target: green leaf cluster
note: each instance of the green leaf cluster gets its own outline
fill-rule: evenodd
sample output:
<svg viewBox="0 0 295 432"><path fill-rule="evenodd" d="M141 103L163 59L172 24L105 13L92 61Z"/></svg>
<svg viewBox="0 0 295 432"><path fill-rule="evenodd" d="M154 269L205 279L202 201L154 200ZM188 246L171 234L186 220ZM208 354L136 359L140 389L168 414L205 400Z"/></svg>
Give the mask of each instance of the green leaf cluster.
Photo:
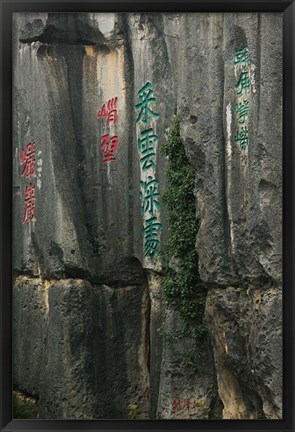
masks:
<svg viewBox="0 0 295 432"><path fill-rule="evenodd" d="M173 341L186 337L193 340L193 349L189 352L183 353L182 357L186 358L189 365L197 368L198 360L203 353L203 347L207 331L204 321L204 308L206 297L206 290L200 278L198 270L198 258L195 243L198 227L196 219L196 206L194 192L196 172L187 159L184 147L180 137L180 120L175 115L166 141L160 151L168 157L167 180L167 188L163 196L163 201L168 210L168 231L169 237L163 257L163 275L161 279L161 290L163 294L166 307L178 311L183 325L175 334L171 335L164 331L164 335L167 341L173 345ZM170 260L176 260L181 271L174 270Z"/></svg>
<svg viewBox="0 0 295 432"><path fill-rule="evenodd" d="M128 418L132 420L144 419L144 414L142 410L138 404L128 404Z"/></svg>
<svg viewBox="0 0 295 432"><path fill-rule="evenodd" d="M35 419L39 418L35 404L28 398L27 399L18 397L14 392L13 397L13 418L20 419Z"/></svg>

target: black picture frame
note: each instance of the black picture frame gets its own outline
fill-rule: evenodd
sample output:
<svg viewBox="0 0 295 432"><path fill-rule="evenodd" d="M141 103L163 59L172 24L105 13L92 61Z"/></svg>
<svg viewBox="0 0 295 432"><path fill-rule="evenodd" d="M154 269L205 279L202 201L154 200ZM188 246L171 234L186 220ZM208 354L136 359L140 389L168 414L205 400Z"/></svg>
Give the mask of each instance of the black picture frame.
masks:
<svg viewBox="0 0 295 432"><path fill-rule="evenodd" d="M97 0L85 1L62 1L54 0L50 2L34 0L30 1L20 1L0 0L1 14L1 133L1 186L0 190L1 214L0 242L1 246L0 274L1 282L0 298L1 316L1 347L0 368L1 372L0 427L2 432L23 431L102 431L127 431L150 430L155 431L166 430L170 432L185 430L216 431L279 431L290 432L295 430L294 411L295 402L294 361L294 318L293 313L295 309L294 296L294 247L295 243L294 230L294 97L295 58L294 53L295 39L294 35L295 13L294 1L263 0L191 1L183 1L167 0L143 2L134 0L101 1ZM284 297L283 386L284 390L283 407L283 420L223 420L219 421L203 420L150 420L146 421L142 420L123 421L119 420L49 420L12 420L12 272L12 100L12 13L17 12L36 12L43 12L136 12L144 11L165 12L169 11L194 12L283 12L283 243L284 247L283 262Z"/></svg>

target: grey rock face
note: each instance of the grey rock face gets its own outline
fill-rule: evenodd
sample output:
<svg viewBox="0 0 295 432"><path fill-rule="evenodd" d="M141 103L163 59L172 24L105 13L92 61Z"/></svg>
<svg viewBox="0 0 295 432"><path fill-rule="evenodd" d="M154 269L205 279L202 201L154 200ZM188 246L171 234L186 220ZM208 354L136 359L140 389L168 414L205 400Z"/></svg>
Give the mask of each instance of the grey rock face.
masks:
<svg viewBox="0 0 295 432"><path fill-rule="evenodd" d="M181 74L178 102L184 140L188 155L197 172L196 191L200 224L197 242L201 275L204 282L215 285L228 286L266 285L281 286L281 249L282 197L281 193L282 179L281 114L282 84L281 17L271 14L219 14L194 20L192 16L186 18L188 27L192 29L195 22L196 32L188 32L180 45L180 62L184 70L193 71L200 80L186 74ZM249 124L249 145L244 152L234 140L239 125L234 110L238 101L235 86L239 78L235 76L234 54L237 49L245 46L249 47L251 91L247 97L250 101Z"/></svg>
<svg viewBox="0 0 295 432"><path fill-rule="evenodd" d="M127 418L128 404L137 404L147 418L190 418L190 412L174 409L176 405L201 401L211 409L209 416L216 418L281 418L282 400L281 315L282 261L282 18L280 14L137 14L59 14L23 13L14 15L13 67L14 75L14 270L16 277L14 288L14 375L16 388L38 398L42 418ZM206 312L212 348L208 340L206 362L194 376L180 364L158 332L165 311L159 285L161 262L146 259L141 231L143 222L139 194L143 177L137 145L140 130L136 122L139 91L146 82L150 82L157 100L153 108L160 116L149 124L160 139L155 146L155 173L161 196L166 186L166 159L159 152L174 113L180 117L182 137L189 160L196 169L196 217L200 226L196 242L201 277L208 289ZM20 157L27 144L34 142L36 147L36 178L29 179L21 175ZM104 163L100 146L104 134L119 136L114 163ZM35 183L35 221L24 223L25 186ZM117 96L118 123L109 125L97 115L104 103ZM249 110L244 125L248 128L247 145L242 149L238 135L241 125L236 106L246 101ZM161 208L157 216L163 228L159 238L163 250L168 236L166 210L160 198ZM236 52L247 46L250 60L245 66L235 65ZM242 71L247 71L250 84L241 97L236 86ZM180 324L177 315L171 312L166 319L166 327L172 330ZM178 348L187 348L184 341Z"/></svg>
<svg viewBox="0 0 295 432"><path fill-rule="evenodd" d="M264 289L247 292L232 288L212 290L208 295L206 312L214 347L219 393L224 406L223 413L223 418L255 419L260 418L274 419L282 417L282 402L280 397L282 385L281 357L282 349L282 306L281 291L276 289Z"/></svg>
<svg viewBox="0 0 295 432"><path fill-rule="evenodd" d="M278 15L226 14L198 20L196 34L189 31L180 51L182 67L188 71L193 58L196 65L195 72L202 79L194 81L194 87L187 91L192 82L185 73L180 76L184 81L179 86L179 112L182 119L182 131L188 155L197 172L196 186L197 214L200 224L196 245L199 256L199 269L201 277L208 287L207 314L215 358L219 394L224 405L223 418L281 418L282 372L281 329L282 247L282 146L281 112L282 94L281 19ZM244 152L233 140L239 125L233 109L239 101L235 87L238 77L234 64L234 51L245 46L249 47L251 92L247 96L251 109L249 113L249 144ZM227 286L250 290L246 316L244 307L237 306L236 294L229 296ZM224 355L224 331L232 346L231 350ZM265 291L263 304L257 310L256 297ZM260 369L264 363L269 365L267 379ZM272 310L275 303L275 315L267 315L266 310ZM186 17L191 28L194 22L191 17ZM262 328L259 320L270 321ZM205 22L209 28L204 30Z"/></svg>
<svg viewBox="0 0 295 432"><path fill-rule="evenodd" d="M107 286L92 286L89 282L77 279L63 279L59 281L47 281L21 277L16 280L14 291L14 378L16 387L38 398L38 404L44 418L86 419L101 418L125 418L128 404L138 402L147 413L148 379L147 343L149 300L146 288L139 286L133 286L113 289Z"/></svg>
<svg viewBox="0 0 295 432"><path fill-rule="evenodd" d="M216 378L211 346L209 342L204 348L204 355L199 361L196 369L188 368L185 360L178 352L186 353L192 346L192 342L188 339L184 337L176 342L172 346L164 340L163 354L161 366L160 389L158 400L157 418L162 419L191 419L196 420L212 418L218 419L222 418L222 404L218 395ZM180 328L180 317L173 311L168 313L165 319L165 326L172 334Z"/></svg>

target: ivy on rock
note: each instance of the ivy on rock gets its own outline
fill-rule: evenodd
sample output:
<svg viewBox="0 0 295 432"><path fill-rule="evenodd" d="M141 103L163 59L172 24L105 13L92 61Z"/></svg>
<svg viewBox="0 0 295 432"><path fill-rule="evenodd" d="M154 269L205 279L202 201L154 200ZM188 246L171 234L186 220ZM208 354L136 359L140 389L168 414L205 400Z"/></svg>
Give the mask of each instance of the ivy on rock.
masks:
<svg viewBox="0 0 295 432"><path fill-rule="evenodd" d="M206 296L206 290L200 278L198 270L198 258L195 246L195 241L198 229L198 224L196 220L196 208L194 192L195 182L195 171L188 161L186 156L184 147L180 137L180 120L175 116L165 144L162 147L161 152L168 157L167 182L167 188L163 196L163 201L166 205L168 210L168 240L163 258L163 274L161 280L161 289L167 309L178 311L181 321L181 325L174 334L168 333L162 326L162 333L172 348L178 340L186 338L191 341L189 349L180 353L185 359L187 364L197 369L199 360L204 351L204 344L207 331L204 321L204 311Z"/></svg>

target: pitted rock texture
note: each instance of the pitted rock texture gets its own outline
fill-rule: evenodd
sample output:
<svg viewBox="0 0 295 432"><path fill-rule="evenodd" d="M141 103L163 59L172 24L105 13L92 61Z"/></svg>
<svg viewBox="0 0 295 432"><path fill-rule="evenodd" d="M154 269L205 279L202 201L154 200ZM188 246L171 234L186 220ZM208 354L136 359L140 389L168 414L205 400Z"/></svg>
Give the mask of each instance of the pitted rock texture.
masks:
<svg viewBox="0 0 295 432"><path fill-rule="evenodd" d="M143 410L148 411L148 366L146 344L148 325L147 319L150 305L147 289L142 286L133 286L122 288L113 288L106 286L93 286L87 281L75 279L45 281L19 276L14 287L14 379L16 387L38 398L38 407L45 418L85 419L102 418L126 418L127 404L140 401Z"/></svg>
<svg viewBox="0 0 295 432"><path fill-rule="evenodd" d="M208 340L203 349L203 355L198 361L197 369L187 367L185 358L180 356L179 351L184 353L192 347L192 341L187 338L183 337L171 346L165 339L164 341L163 356L161 366L160 387L160 391L158 399L158 418L163 419L193 419L193 420L222 418L222 411L223 405L217 393L217 386L215 374L215 369L213 365L212 351L209 340ZM172 334L180 329L180 319L176 312L172 311L166 314L165 322L165 326ZM186 370L185 374L182 372Z"/></svg>
<svg viewBox="0 0 295 432"><path fill-rule="evenodd" d="M281 357L282 349L282 304L281 291L276 289L248 290L241 290L230 287L229 288L210 291L207 300L206 314L214 347L219 393L224 406L223 413L223 418L257 419L273 419L282 417L282 402L280 396L282 385Z"/></svg>
<svg viewBox="0 0 295 432"><path fill-rule="evenodd" d="M202 399L211 409L210 418L281 418L282 400L281 316L282 252L282 15L273 13L197 14L174 13L68 14L22 13L13 16L14 141L14 264L14 380L18 389L39 398L41 418L127 418L129 404L137 404L148 418L174 418L172 407L175 400ZM192 375L178 364L158 331L165 311L159 288L161 265L147 265L141 234L142 218L139 199L141 174L138 154L135 105L138 101L138 91L148 80L152 85L160 117L152 124L159 138L156 154L156 174L161 195L165 191L167 161L160 151L173 115L179 116L183 141L189 161L196 169L196 218L200 226L196 241L200 275L208 290L206 316L210 330L205 363L198 374ZM249 47L251 92L247 96L249 103L249 146L243 151L234 139L239 125L235 114L237 71L234 64L235 51L245 46ZM33 140L36 144L36 222L22 224L26 179L21 176L20 159L22 149ZM118 97L118 123L109 130L96 114L103 104L113 97ZM111 132L119 137L115 163L102 164L101 135ZM167 237L167 211L161 202L161 245L164 250ZM178 328L178 316L172 313L165 319L168 329Z"/></svg>

